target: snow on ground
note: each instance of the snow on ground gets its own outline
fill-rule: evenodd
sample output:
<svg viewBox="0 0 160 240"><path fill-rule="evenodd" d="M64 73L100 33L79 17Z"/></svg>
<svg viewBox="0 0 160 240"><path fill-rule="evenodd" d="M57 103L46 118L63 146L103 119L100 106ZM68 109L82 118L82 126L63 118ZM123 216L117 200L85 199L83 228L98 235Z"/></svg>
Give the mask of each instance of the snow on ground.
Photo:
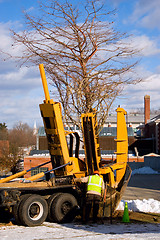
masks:
<svg viewBox="0 0 160 240"><path fill-rule="evenodd" d="M0 227L0 239L3 240L49 240L53 239L66 240L70 240L74 239L81 240L109 240L113 239L120 240L132 240L136 239L140 240L149 239L156 239L156 240L160 239L160 224L135 224L131 223L123 224L125 223L109 224L103 224L99 225L95 224L89 225L82 225L78 223L62 224L51 223L45 222L43 225L36 227L11 226L6 226Z"/></svg>
<svg viewBox="0 0 160 240"><path fill-rule="evenodd" d="M147 199L140 200L136 199L138 200L130 200L126 201L122 200L121 201L117 209L118 210L124 210L125 202L129 203L128 204L128 210L136 212L145 212L156 213L160 213L160 201L154 200L155 199L151 199L145 200Z"/></svg>
<svg viewBox="0 0 160 240"><path fill-rule="evenodd" d="M127 202L128 204L128 210L138 212L147 212L156 213L160 213L160 201L159 201L152 199L145 200L147 199L145 199L141 200L138 199L134 200L128 200ZM153 168L147 167L141 167L143 168L136 169L132 171L132 175L137 174L159 174L159 172L152 169ZM117 209L118 210L124 210L125 203L126 201L122 200L121 201Z"/></svg>
<svg viewBox="0 0 160 240"><path fill-rule="evenodd" d="M159 174L159 172L152 169L153 168L147 167L141 167L143 168L139 168L132 171L132 175L137 174Z"/></svg>

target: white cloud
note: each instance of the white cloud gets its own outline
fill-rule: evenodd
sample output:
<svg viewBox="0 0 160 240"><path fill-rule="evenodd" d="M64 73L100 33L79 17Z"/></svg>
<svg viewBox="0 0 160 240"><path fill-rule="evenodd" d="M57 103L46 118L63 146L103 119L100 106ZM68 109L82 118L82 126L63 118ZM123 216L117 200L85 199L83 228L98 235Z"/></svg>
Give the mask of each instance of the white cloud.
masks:
<svg viewBox="0 0 160 240"><path fill-rule="evenodd" d="M159 64L156 68L156 72L160 74L160 66Z"/></svg>
<svg viewBox="0 0 160 240"><path fill-rule="evenodd" d="M23 67L19 69L18 68L10 71L4 74L0 74L0 105L1 117L0 122L6 122L7 126L10 128L18 121L26 122L32 126L33 126L35 119L39 123L41 123L41 117L39 111L39 104L43 102L44 96L41 82L40 78L40 74L38 72L38 66L36 70L36 68L32 67L28 68Z"/></svg>
<svg viewBox="0 0 160 240"><path fill-rule="evenodd" d="M35 8L33 6L25 10L26 13L28 13L32 12Z"/></svg>
<svg viewBox="0 0 160 240"><path fill-rule="evenodd" d="M0 40L1 42L0 49L4 50L4 49L8 48L9 45L11 45L11 38L9 36L9 30L10 24L9 22L4 24L2 23L0 23L0 36L1 36Z"/></svg>
<svg viewBox="0 0 160 240"><path fill-rule="evenodd" d="M137 24L147 28L152 28L150 29L156 28L160 29L160 23L159 25L160 19L160 13L159 15L160 9L160 1L158 0L138 0L135 5L135 7L133 13L130 18L130 19L132 22L136 22Z"/></svg>
<svg viewBox="0 0 160 240"><path fill-rule="evenodd" d="M4 23L0 22L0 44L0 58L3 59L9 60L11 59L11 55L14 56L21 56L24 48L22 45L16 45L14 48L13 43L13 39L11 37L11 33L10 29L15 29L13 30L17 31L22 28L22 24L18 21L12 22L11 21Z"/></svg>
<svg viewBox="0 0 160 240"><path fill-rule="evenodd" d="M4 24L0 23L0 32L1 40L0 38L1 47L0 45L2 51L0 57L1 57L0 62L0 109L1 115L0 122L5 122L10 129L16 122L20 121L25 122L33 126L35 119L38 123L42 124L41 117L39 111L39 104L43 102L44 95L43 92L38 66L28 68L24 66L20 67L17 67L18 63L15 62L15 60L8 57L6 61L3 60L4 57L7 57L2 52L8 52L16 55L21 53L22 48L19 47L12 50L12 40L10 36L9 28L15 24L9 22Z"/></svg>
<svg viewBox="0 0 160 240"><path fill-rule="evenodd" d="M131 47L133 47L133 49L137 49L138 53L136 53L140 56L144 56L146 57L155 55L160 54L160 48L158 48L158 40L156 39L152 39L148 37L149 36L143 34L143 35L136 36L132 36L125 40L129 44L130 44Z"/></svg>
<svg viewBox="0 0 160 240"><path fill-rule="evenodd" d="M111 4L112 4L116 7L122 2L126 1L124 0L110 0Z"/></svg>
<svg viewBox="0 0 160 240"><path fill-rule="evenodd" d="M18 68L16 68L8 73L0 74L1 81L2 87L1 85L1 90L11 89L15 89L15 85L17 90L18 90L23 88L25 91L29 89L32 89L38 86L39 82L38 77L37 79L38 74L37 74L38 72L35 67L31 67L29 68L25 67ZM38 66L37 69L38 71Z"/></svg>
<svg viewBox="0 0 160 240"><path fill-rule="evenodd" d="M42 120L40 115L39 104L42 103L42 98L32 96L32 98L29 98L29 95L21 95L16 98L13 96L14 97L5 98L5 102L2 107L0 104L1 116L0 122L5 122L8 127L8 128L12 128L15 124L16 123L20 121L24 123L28 123L32 128L36 119L37 125L42 125ZM1 98L0 100L1 102Z"/></svg>
<svg viewBox="0 0 160 240"><path fill-rule="evenodd" d="M143 82L140 83L135 85L131 85L126 87L123 93L122 100L122 104L125 109L135 109L143 107L143 99L145 95L150 95L151 101L151 107L155 109L159 109L160 107L159 97L160 81L160 74L156 74L150 73L150 75L145 78ZM145 73L145 68L144 70L144 75ZM147 76L149 73L148 71Z"/></svg>

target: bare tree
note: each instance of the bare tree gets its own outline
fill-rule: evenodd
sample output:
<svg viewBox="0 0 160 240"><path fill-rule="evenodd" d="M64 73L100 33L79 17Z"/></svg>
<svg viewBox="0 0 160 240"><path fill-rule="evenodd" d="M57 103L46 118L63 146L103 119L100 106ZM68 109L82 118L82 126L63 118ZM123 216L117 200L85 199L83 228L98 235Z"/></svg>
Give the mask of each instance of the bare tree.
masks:
<svg viewBox="0 0 160 240"><path fill-rule="evenodd" d="M8 130L6 124L7 123L0 123L0 140L7 140L8 138Z"/></svg>
<svg viewBox="0 0 160 240"><path fill-rule="evenodd" d="M8 134L8 130L6 124L7 123L0 123L0 171L6 171L4 170L8 171L9 167L9 165L10 165L8 160L9 152L9 147Z"/></svg>
<svg viewBox="0 0 160 240"><path fill-rule="evenodd" d="M20 122L19 122L12 128L14 129L9 130L9 137L10 149L10 153L11 153L16 156L18 154L20 156L24 155L23 154L23 149L24 147L28 147L36 144L36 139L34 135L33 134L33 129L28 126L28 124Z"/></svg>
<svg viewBox="0 0 160 240"><path fill-rule="evenodd" d="M90 112L95 108L97 112L99 127L103 125L109 110L116 97L120 94L126 84L131 84L136 83L139 79L131 77L130 73L134 68L137 62L132 58L137 51L131 47L127 39L127 35L114 29L114 23L112 19L114 11L110 11L106 12L106 7L100 4L101 1L93 0L86 0L82 1L77 5L67 0L65 1L48 0L40 2L39 14L36 16L31 16L25 12L26 25L27 27L25 31L19 33L12 31L15 43L21 44L25 47L22 57L24 61L28 61L35 64L44 63L47 72L56 90L56 94L59 98L63 106L65 121L70 121L79 125L80 117L81 113Z"/></svg>
<svg viewBox="0 0 160 240"><path fill-rule="evenodd" d="M0 142L0 170L7 171L11 171L11 170L15 171L17 168L17 164L20 159L23 159L24 153L24 148L27 147L31 146L35 146L36 141L36 137L33 134L33 129L28 126L28 124L20 122L16 124L15 125L12 129L8 130L8 141L4 140ZM5 128L5 126L3 126L1 127Z"/></svg>

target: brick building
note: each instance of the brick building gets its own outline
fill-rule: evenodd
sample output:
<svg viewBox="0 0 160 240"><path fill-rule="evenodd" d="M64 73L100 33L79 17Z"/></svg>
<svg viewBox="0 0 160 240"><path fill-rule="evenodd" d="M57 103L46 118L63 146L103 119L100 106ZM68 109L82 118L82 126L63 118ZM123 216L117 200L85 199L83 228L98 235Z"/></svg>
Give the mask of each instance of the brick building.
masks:
<svg viewBox="0 0 160 240"><path fill-rule="evenodd" d="M43 163L47 162L51 160L49 154L46 155L48 156L44 156L44 154L40 155L26 156L24 158L24 170L28 170L29 169L37 166ZM51 163L49 163L39 168L37 168L28 172L24 177L26 178L32 176L41 172L44 172L52 169L52 167Z"/></svg>
<svg viewBox="0 0 160 240"><path fill-rule="evenodd" d="M138 125L139 133L137 136L138 139L130 146L131 151L132 150L135 148L136 148L139 155L144 155L152 153L160 154L160 114L154 117L150 115L150 96L146 95L144 98L144 113L145 111L144 118L144 124L141 124L139 127Z"/></svg>

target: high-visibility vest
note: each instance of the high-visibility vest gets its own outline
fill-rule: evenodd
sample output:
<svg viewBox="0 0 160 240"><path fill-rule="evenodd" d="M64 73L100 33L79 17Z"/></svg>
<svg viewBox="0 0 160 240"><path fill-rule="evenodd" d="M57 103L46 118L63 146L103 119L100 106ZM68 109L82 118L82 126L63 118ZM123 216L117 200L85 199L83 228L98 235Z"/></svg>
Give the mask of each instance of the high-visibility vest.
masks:
<svg viewBox="0 0 160 240"><path fill-rule="evenodd" d="M101 194L102 185L103 181L101 177L97 175L91 175L93 176L89 176L87 188L87 192L90 191L94 191L100 194Z"/></svg>

